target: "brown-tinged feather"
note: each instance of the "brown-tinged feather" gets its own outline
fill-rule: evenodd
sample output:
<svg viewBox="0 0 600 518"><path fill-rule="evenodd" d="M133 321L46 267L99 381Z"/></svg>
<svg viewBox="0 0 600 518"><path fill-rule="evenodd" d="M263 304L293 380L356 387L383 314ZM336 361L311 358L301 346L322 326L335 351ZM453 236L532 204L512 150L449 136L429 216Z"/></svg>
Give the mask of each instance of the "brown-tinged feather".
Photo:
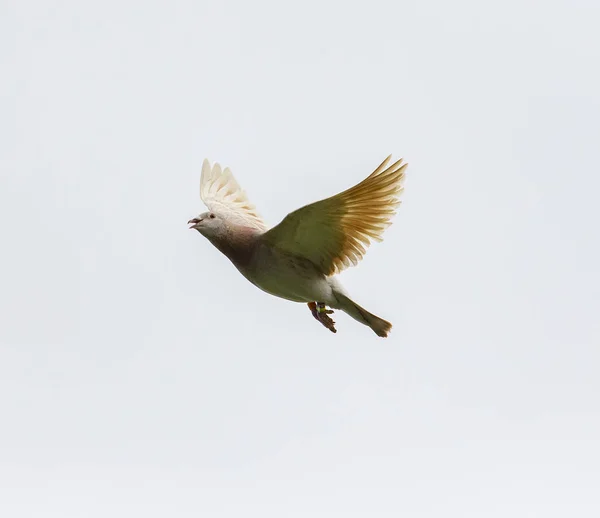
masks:
<svg viewBox="0 0 600 518"><path fill-rule="evenodd" d="M275 247L309 259L327 275L335 274L347 267L356 264L364 255L371 241L381 241L383 232L391 224L390 220L400 203L399 197L403 190L402 184L407 164L400 159L388 166L391 159L391 154L364 180L356 185L334 196L306 206L290 214L278 225L264 234L263 238Z"/></svg>

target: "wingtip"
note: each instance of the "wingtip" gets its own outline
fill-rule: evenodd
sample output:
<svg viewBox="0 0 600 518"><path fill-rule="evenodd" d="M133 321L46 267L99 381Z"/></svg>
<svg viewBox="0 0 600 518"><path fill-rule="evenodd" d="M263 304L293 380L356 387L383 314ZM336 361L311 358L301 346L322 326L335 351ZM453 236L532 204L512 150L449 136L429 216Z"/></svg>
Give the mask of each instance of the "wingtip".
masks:
<svg viewBox="0 0 600 518"><path fill-rule="evenodd" d="M202 176L204 176L210 172L211 170L211 164L210 162L206 157L203 161L201 171Z"/></svg>
<svg viewBox="0 0 600 518"><path fill-rule="evenodd" d="M209 175L210 175L211 169L210 161L206 157L202 163L200 183L200 197L203 202L204 200L204 186Z"/></svg>
<svg viewBox="0 0 600 518"><path fill-rule="evenodd" d="M390 153L384 160L371 174L370 177L376 176L386 169L387 165L391 159L392 155Z"/></svg>

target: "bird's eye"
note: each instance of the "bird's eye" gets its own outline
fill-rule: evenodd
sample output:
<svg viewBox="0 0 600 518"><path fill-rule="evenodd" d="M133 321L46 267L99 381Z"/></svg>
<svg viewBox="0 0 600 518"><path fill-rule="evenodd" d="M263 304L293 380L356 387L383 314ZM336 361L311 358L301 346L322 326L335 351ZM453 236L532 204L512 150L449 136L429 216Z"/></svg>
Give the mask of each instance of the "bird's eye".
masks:
<svg viewBox="0 0 600 518"><path fill-rule="evenodd" d="M209 216L210 219L214 219L215 217L215 215L211 213Z"/></svg>

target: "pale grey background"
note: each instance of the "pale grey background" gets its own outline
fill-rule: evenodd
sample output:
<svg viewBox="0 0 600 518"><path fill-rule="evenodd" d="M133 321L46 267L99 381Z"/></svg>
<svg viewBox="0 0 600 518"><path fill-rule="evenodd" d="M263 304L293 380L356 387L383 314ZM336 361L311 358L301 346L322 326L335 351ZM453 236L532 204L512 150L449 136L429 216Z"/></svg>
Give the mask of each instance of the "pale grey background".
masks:
<svg viewBox="0 0 600 518"><path fill-rule="evenodd" d="M2 1L0 23L2 74L0 229L2 239L0 357L0 514L4 517L241 517L467 517L600 516L599 275L600 8L597 1L541 2L264 2ZM305 307L267 296L252 286L199 234L187 230L186 221L203 209L197 191L203 157L229 165L269 223L275 224L289 211L361 181L390 151L410 162L404 202L383 244L373 246L362 264L342 277L359 304L395 323L393 333L386 342L344 315L337 315L339 334L332 335L314 321Z"/></svg>

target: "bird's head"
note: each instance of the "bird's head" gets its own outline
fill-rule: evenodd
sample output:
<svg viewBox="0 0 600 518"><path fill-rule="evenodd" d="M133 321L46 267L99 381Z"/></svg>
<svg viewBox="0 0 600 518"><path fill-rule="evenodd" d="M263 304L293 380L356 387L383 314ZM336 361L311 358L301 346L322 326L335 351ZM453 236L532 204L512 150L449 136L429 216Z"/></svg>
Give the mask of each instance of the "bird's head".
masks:
<svg viewBox="0 0 600 518"><path fill-rule="evenodd" d="M207 238L211 238L218 237L226 232L227 228L223 219L218 213L211 211L209 212L205 212L188 221L189 227L191 229L195 229Z"/></svg>

